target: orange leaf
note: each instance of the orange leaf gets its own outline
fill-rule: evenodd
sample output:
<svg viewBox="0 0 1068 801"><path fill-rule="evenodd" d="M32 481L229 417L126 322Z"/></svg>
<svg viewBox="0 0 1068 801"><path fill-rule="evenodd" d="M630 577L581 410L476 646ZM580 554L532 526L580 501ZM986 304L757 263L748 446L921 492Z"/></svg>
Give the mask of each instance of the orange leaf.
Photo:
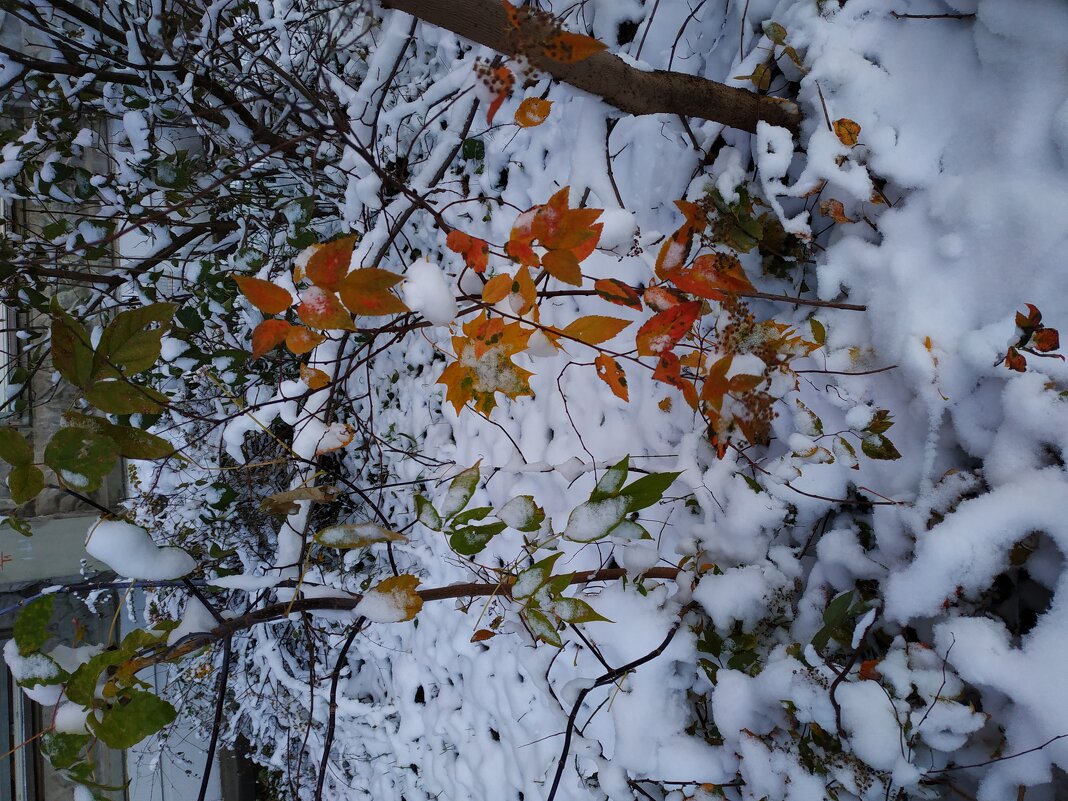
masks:
<svg viewBox="0 0 1068 801"><path fill-rule="evenodd" d="M334 291L348 271L356 238L355 236L348 236L317 247L306 265L306 276L316 285L327 290Z"/></svg>
<svg viewBox="0 0 1068 801"><path fill-rule="evenodd" d="M1057 330L1052 328L1040 327L1034 333L1032 337L1031 343L1034 349L1042 353L1046 353L1059 349L1059 334Z"/></svg>
<svg viewBox="0 0 1068 801"><path fill-rule="evenodd" d="M485 303L494 304L502 300L512 292L514 280L512 276L507 274L503 274L492 277L483 287L482 298Z"/></svg>
<svg viewBox="0 0 1068 801"><path fill-rule="evenodd" d="M326 428L319 440L316 447L316 456L342 449L351 443L355 435L355 430L349 425L335 422Z"/></svg>
<svg viewBox="0 0 1068 801"><path fill-rule="evenodd" d="M686 218L684 223L661 247L654 267L656 275L661 278L666 278L673 272L681 268L685 262L692 246L694 235L705 227L707 223L704 211L696 204L689 201L680 200L674 202Z"/></svg>
<svg viewBox="0 0 1068 801"><path fill-rule="evenodd" d="M838 223L852 223L856 221L846 215L843 204L839 201L835 199L830 199L821 202L820 207L820 213L830 218Z"/></svg>
<svg viewBox="0 0 1068 801"><path fill-rule="evenodd" d="M653 379L671 385L682 391L684 398L691 407L697 409L697 395L695 386L692 382L681 375L680 361L677 355L672 352L668 351L662 354L653 375Z"/></svg>
<svg viewBox="0 0 1068 801"><path fill-rule="evenodd" d="M701 400L718 412L722 407L723 399L729 389L729 382L726 376L730 369L733 359L733 354L727 354L712 365L704 379L701 395Z"/></svg>
<svg viewBox="0 0 1068 801"><path fill-rule="evenodd" d="M523 264L515 276L512 291L522 299L523 303L517 308L513 307L517 314L525 314L533 308L537 301L537 291L527 266Z"/></svg>
<svg viewBox="0 0 1068 801"><path fill-rule="evenodd" d="M488 629L480 629L475 631L470 640L473 643L482 642L496 636L496 633Z"/></svg>
<svg viewBox="0 0 1068 801"><path fill-rule="evenodd" d="M739 260L730 254L713 253L701 256L694 260L692 267L669 276L670 280L681 290L697 296L714 300L724 300L724 293L754 292L754 288L746 276Z"/></svg>
<svg viewBox="0 0 1068 801"><path fill-rule="evenodd" d="M639 356L658 356L670 350L690 329L700 313L701 303L697 301L689 301L672 307L652 317L641 326L635 338Z"/></svg>
<svg viewBox="0 0 1068 801"><path fill-rule="evenodd" d="M423 606L423 598L415 591L420 581L416 576L408 574L403 574L385 579L367 593L368 596L378 596L394 614L394 622L401 622L413 619ZM376 604L375 608L381 608L381 604Z"/></svg>
<svg viewBox="0 0 1068 801"><path fill-rule="evenodd" d="M591 37L566 31L557 34L546 41L542 47L544 54L549 58L565 64L581 61L606 49L607 45Z"/></svg>
<svg viewBox="0 0 1068 801"><path fill-rule="evenodd" d="M643 296L646 304L656 312L662 312L672 307L688 301L687 296L677 290L664 286L654 286L646 289Z"/></svg>
<svg viewBox="0 0 1068 801"><path fill-rule="evenodd" d="M858 675L861 680L877 680L879 675L878 666L880 660L876 659L871 659L862 661Z"/></svg>
<svg viewBox="0 0 1068 801"><path fill-rule="evenodd" d="M485 80L494 97L487 110L487 124L491 126L496 113L505 100L510 94L515 81L515 77L511 70L504 66L500 66L493 69Z"/></svg>
<svg viewBox="0 0 1068 801"><path fill-rule="evenodd" d="M538 97L528 97L521 102L514 115L515 122L522 127L526 128L538 126L548 118L552 102Z"/></svg>
<svg viewBox="0 0 1068 801"><path fill-rule="evenodd" d="M318 390L323 388L329 384L331 379L327 373L323 371L301 363L300 368L300 378L311 390Z"/></svg>
<svg viewBox="0 0 1068 801"><path fill-rule="evenodd" d="M351 317L333 292L329 292L316 286L312 286L302 292L301 301L297 308L298 317L309 327L318 329L335 330L355 330Z"/></svg>
<svg viewBox="0 0 1068 801"><path fill-rule="evenodd" d="M326 337L305 327L299 326L293 326L288 332L285 338L287 348L296 355L302 355L309 352L321 343L325 341Z"/></svg>
<svg viewBox="0 0 1068 801"><path fill-rule="evenodd" d="M542 257L542 266L548 273L562 282L578 286L582 284L582 276L578 261L571 250L551 250Z"/></svg>
<svg viewBox="0 0 1068 801"><path fill-rule="evenodd" d="M861 131L861 126L853 120L846 118L841 118L834 121L833 128L836 135L842 143L848 147L852 147L857 144L859 135Z"/></svg>
<svg viewBox="0 0 1068 801"><path fill-rule="evenodd" d="M409 308L389 290L404 278L400 275L377 268L359 268L349 273L339 286L339 293L342 301L351 312L358 315L373 316L382 316L407 312Z"/></svg>
<svg viewBox="0 0 1068 801"><path fill-rule="evenodd" d="M627 284L616 279L600 279L594 282L594 289L602 299L618 305L640 310L642 306L640 297L637 291Z"/></svg>
<svg viewBox="0 0 1068 801"><path fill-rule="evenodd" d="M1026 359L1014 347L1009 347L1004 362L1007 368L1015 371L1022 372L1026 372Z"/></svg>
<svg viewBox="0 0 1068 801"><path fill-rule="evenodd" d="M475 410L487 416L496 405L495 393L499 392L513 399L525 395L534 395L528 383L532 373L514 364L510 357L526 348L532 330L524 328L518 323L506 323L499 317L490 318L485 313L463 325L464 336L452 337L457 360L447 366L437 382L447 387L446 397L458 414L467 402L473 402Z"/></svg>
<svg viewBox="0 0 1068 801"><path fill-rule="evenodd" d="M488 256L489 250L488 243L483 240L471 236L455 229L446 237L446 246L451 250L462 255L467 266L475 272L480 274L484 272L488 264Z"/></svg>
<svg viewBox="0 0 1068 801"><path fill-rule="evenodd" d="M292 326L286 321L273 319L269 319L261 322L254 330L252 334L252 350L251 355L253 360L259 358L283 342Z"/></svg>
<svg viewBox="0 0 1068 801"><path fill-rule="evenodd" d="M606 354L599 354L594 361L596 372L599 378L607 384L615 395L626 402L629 402L629 394L626 375L616 360Z"/></svg>
<svg viewBox="0 0 1068 801"><path fill-rule="evenodd" d="M277 314L289 308L293 302L291 294L285 289L267 281L245 276L232 276L242 294L258 309L266 314Z"/></svg>
<svg viewBox="0 0 1068 801"><path fill-rule="evenodd" d="M630 321L606 316L593 315L577 318L560 332L566 336L592 346L600 344L613 338L629 325Z"/></svg>

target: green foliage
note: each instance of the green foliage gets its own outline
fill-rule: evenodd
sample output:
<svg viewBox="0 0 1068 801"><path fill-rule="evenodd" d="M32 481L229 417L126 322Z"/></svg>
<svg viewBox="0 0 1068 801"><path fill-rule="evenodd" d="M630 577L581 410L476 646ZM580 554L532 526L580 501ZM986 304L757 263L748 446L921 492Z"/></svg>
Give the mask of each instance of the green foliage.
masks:
<svg viewBox="0 0 1068 801"><path fill-rule="evenodd" d="M90 716L89 724L95 735L106 745L115 749L125 749L129 748L173 722L177 713L172 705L155 695L144 691L134 691L126 695L123 702L109 707L98 722Z"/></svg>
<svg viewBox="0 0 1068 801"><path fill-rule="evenodd" d="M25 656L38 652L51 636L48 629L53 610L54 596L49 594L30 602L21 610L16 619L13 628L12 635L20 655Z"/></svg>

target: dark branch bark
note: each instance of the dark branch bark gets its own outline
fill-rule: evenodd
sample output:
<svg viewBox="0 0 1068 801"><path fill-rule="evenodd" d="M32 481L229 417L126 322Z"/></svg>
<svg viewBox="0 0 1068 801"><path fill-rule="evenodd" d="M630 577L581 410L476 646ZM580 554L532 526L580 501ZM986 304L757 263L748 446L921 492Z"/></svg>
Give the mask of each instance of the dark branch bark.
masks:
<svg viewBox="0 0 1068 801"><path fill-rule="evenodd" d="M635 115L663 113L710 120L753 133L760 121L786 128L794 134L798 132L801 117L797 105L790 101L758 94L684 73L661 71L644 71L629 65L616 55L605 51L575 63L561 63L537 53L527 53L534 66L561 81L596 95L622 111ZM503 53L509 53L508 26L502 3L497 0L381 0L384 6L408 13L423 21L451 31L464 38Z"/></svg>

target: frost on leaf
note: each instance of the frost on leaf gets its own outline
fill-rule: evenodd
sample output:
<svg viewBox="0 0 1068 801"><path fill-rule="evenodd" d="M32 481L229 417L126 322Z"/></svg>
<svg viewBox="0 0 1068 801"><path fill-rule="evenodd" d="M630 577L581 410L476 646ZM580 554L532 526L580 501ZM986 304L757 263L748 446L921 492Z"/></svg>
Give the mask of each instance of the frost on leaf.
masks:
<svg viewBox="0 0 1068 801"><path fill-rule="evenodd" d="M402 542L407 540L403 535L372 522L335 525L322 529L315 534L314 538L319 544L329 547L345 549L360 548L366 547L372 544L386 542Z"/></svg>
<svg viewBox="0 0 1068 801"><path fill-rule="evenodd" d="M516 111L514 117L517 124L525 128L534 127L540 125L548 118L552 104L552 101L536 97L530 97L523 100Z"/></svg>
<svg viewBox="0 0 1068 801"><path fill-rule="evenodd" d="M496 405L495 393L499 392L512 399L525 395L534 395L528 383L532 373L514 364L511 357L525 349L532 331L516 323L506 323L500 318L490 318L484 313L463 326L464 336L452 337L457 360L449 364L437 382L447 387L446 397L458 414L467 402L472 402L477 412L488 415Z"/></svg>

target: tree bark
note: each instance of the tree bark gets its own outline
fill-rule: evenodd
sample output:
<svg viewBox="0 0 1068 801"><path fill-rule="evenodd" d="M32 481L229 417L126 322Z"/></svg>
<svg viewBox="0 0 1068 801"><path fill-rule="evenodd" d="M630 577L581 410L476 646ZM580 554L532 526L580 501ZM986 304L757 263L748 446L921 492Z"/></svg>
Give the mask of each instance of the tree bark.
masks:
<svg viewBox="0 0 1068 801"><path fill-rule="evenodd" d="M526 54L534 66L558 80L598 96L614 107L633 115L665 113L720 122L730 127L754 133L760 121L785 128L797 135L801 118L797 105L788 100L766 96L684 73L657 70L647 71L635 68L607 50L575 63L561 63L538 53ZM501 0L381 0L383 5L412 15L423 21L451 31L464 38L509 55L509 27Z"/></svg>

